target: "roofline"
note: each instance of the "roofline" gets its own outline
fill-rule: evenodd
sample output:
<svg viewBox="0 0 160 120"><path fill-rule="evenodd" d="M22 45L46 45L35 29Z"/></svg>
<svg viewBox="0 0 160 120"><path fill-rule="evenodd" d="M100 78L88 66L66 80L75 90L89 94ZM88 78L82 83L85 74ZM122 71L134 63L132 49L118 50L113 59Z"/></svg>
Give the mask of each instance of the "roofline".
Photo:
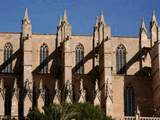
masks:
<svg viewBox="0 0 160 120"><path fill-rule="evenodd" d="M130 38L140 38L138 36L134 36L120 35L114 35L110 37L117 37ZM57 35L55 33L51 34L53 33L31 33L34 35ZM81 34L72 34L72 36L84 36L91 37L94 35L90 34L83 34L85 35ZM21 32L0 32L0 34L21 34Z"/></svg>
<svg viewBox="0 0 160 120"><path fill-rule="evenodd" d="M133 36L121 35L114 35L111 37L118 37L131 38L140 38L137 36Z"/></svg>

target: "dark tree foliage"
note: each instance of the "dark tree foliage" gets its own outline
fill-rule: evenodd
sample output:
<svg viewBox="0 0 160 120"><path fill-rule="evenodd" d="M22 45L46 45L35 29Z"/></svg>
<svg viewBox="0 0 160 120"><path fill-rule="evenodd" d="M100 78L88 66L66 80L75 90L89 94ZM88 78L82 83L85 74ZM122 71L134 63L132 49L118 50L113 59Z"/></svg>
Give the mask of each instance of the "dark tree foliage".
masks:
<svg viewBox="0 0 160 120"><path fill-rule="evenodd" d="M33 108L32 110L31 108L27 116L30 120L44 120L44 114L40 112L37 108Z"/></svg>
<svg viewBox="0 0 160 120"><path fill-rule="evenodd" d="M35 108L28 113L28 118L31 120L111 120L111 117L107 117L105 114L98 106L96 107L89 103L80 103L68 104L64 103L60 105L52 104L50 104L50 105L43 108L44 112L43 113L39 112L39 110Z"/></svg>

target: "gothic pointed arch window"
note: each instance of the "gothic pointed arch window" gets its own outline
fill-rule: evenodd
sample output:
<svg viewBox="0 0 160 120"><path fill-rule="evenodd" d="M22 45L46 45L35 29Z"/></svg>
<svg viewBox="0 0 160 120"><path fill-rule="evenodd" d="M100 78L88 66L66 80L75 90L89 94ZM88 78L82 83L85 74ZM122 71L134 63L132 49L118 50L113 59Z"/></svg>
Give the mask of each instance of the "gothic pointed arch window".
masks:
<svg viewBox="0 0 160 120"><path fill-rule="evenodd" d="M83 74L84 72L84 61L83 63L84 59L84 48L82 44L80 44L76 46L75 51L75 56L76 60L75 58L76 65L75 70L76 74Z"/></svg>
<svg viewBox="0 0 160 120"><path fill-rule="evenodd" d="M124 106L125 110L124 109L125 115L126 116L134 116L135 114L135 97L134 88L131 86L127 86L124 91L124 104L125 102Z"/></svg>
<svg viewBox="0 0 160 120"><path fill-rule="evenodd" d="M11 43L6 43L4 47L4 63L5 69L4 67L3 73L12 73L12 60L11 62L12 51L13 49Z"/></svg>
<svg viewBox="0 0 160 120"><path fill-rule="evenodd" d="M117 74L122 74L126 73L125 64L126 66L126 47L125 49L124 45L121 44L117 47L116 52L116 68Z"/></svg>
<svg viewBox="0 0 160 120"><path fill-rule="evenodd" d="M48 73L48 47L44 42L42 46L41 44L40 51L40 73Z"/></svg>

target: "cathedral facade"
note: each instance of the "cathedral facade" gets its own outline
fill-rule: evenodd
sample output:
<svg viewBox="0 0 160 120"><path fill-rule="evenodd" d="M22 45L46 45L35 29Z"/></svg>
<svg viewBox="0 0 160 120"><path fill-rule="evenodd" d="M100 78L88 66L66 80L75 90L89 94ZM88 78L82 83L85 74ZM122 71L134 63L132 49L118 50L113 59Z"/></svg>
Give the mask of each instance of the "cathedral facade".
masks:
<svg viewBox="0 0 160 120"><path fill-rule="evenodd" d="M145 25L144 19L142 19L139 31L139 36L135 37L121 36L112 36L111 31L111 27L105 23L103 13L96 19L92 35L72 35L72 27L68 20L66 10L60 19L56 34L36 34L32 33L32 25L28 14L28 10L26 9L22 20L21 31L16 33L10 32L0 32L0 81L0 115L17 116L26 116L30 108L36 107L41 111L43 111L42 107L51 103L59 104L63 102L71 103L76 102L86 102L86 101L99 106L105 111L106 115L109 115L116 119L119 119L123 116L135 116L137 109L142 116L153 116L160 107L160 37L160 30L158 26L158 22L154 13L153 13L150 24L150 31L149 33Z"/></svg>

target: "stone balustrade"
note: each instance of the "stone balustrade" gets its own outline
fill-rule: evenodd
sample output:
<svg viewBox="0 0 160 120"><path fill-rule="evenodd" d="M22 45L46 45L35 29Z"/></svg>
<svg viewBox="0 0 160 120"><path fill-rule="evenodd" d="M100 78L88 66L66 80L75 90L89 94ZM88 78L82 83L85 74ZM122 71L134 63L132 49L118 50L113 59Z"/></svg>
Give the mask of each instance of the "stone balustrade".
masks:
<svg viewBox="0 0 160 120"><path fill-rule="evenodd" d="M129 116L125 116L120 119L122 120L160 120L160 117L143 117Z"/></svg>

